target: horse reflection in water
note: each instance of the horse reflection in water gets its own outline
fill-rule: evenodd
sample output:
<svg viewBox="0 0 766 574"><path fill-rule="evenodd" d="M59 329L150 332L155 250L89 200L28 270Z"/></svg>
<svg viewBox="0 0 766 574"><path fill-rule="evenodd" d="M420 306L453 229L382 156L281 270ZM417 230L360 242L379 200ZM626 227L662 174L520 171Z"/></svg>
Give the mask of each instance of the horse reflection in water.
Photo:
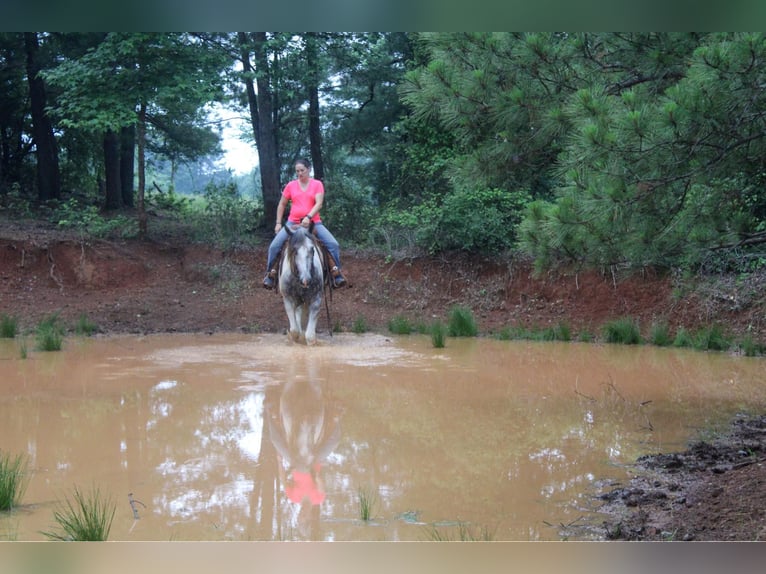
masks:
<svg viewBox="0 0 766 574"><path fill-rule="evenodd" d="M270 439L277 452L279 478L287 498L300 507L298 514L298 529L303 536L310 539L316 538L312 531L319 523L319 506L326 498L321 472L322 464L338 444L341 436L339 420L339 413L328 408L319 381L310 374L308 378L292 377L285 383L278 401L278 410L272 404L266 403L266 416Z"/></svg>
<svg viewBox="0 0 766 574"><path fill-rule="evenodd" d="M323 298L323 291L325 280L323 251L315 238L304 227L290 228L289 223L285 228L289 236L281 261L279 275L279 287L289 322L289 337L291 341L305 340L307 345L314 345L316 341L316 325ZM304 311L307 314L305 332L303 328Z"/></svg>

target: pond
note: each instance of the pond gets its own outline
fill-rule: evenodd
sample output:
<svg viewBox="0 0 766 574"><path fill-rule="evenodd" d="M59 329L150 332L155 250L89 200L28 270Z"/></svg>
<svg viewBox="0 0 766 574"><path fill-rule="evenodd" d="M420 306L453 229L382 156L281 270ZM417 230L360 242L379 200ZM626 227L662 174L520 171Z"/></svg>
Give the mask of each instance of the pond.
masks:
<svg viewBox="0 0 766 574"><path fill-rule="evenodd" d="M53 513L75 491L98 491L117 506L109 540L264 540L413 541L464 538L515 541L581 539L590 537L581 525L597 520L592 497L629 477L630 465L641 454L682 450L689 440L725 427L736 412L762 410L766 402L763 359L653 347L449 338L444 349L434 348L429 337L347 333L323 337L315 348L289 344L282 334L169 335L67 338L62 352L33 352L21 359L19 340L0 340L0 451L29 456L30 479L20 507L0 515L0 540L46 540L42 532L56 529Z"/></svg>

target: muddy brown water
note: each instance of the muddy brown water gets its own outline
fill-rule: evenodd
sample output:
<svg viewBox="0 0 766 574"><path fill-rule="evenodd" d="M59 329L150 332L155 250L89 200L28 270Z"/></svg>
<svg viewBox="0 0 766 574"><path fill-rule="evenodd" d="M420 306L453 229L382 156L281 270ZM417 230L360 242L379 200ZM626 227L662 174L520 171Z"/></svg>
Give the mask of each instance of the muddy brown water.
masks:
<svg viewBox="0 0 766 574"><path fill-rule="evenodd" d="M20 340L0 340L0 451L28 455L30 476L22 504L10 513L0 513L0 540L46 540L41 531L57 529L53 513L77 488L85 494L97 489L117 506L109 540L374 540L492 539L522 541L588 538L579 525L599 519L592 512L594 495L629 476L629 464L642 454L680 450L701 432L724 427L736 412L764 409L766 402L763 359L655 347L502 341L486 339L448 339L445 349L435 349L425 336L389 337L375 334L323 336L315 348L288 344L283 335L220 334L66 339L62 352L36 352L31 341L27 358L21 358ZM364 501L369 501L369 519L363 519Z"/></svg>

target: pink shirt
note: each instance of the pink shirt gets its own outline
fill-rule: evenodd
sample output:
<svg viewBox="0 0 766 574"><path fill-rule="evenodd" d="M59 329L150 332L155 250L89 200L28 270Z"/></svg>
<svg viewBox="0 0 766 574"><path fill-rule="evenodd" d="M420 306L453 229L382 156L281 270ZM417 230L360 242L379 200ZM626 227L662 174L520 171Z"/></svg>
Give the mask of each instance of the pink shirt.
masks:
<svg viewBox="0 0 766 574"><path fill-rule="evenodd" d="M316 202L316 196L324 193L324 188L322 182L313 178L309 180L308 188L305 191L301 189L299 180L295 179L290 181L285 187L282 193L283 197L291 201L291 205L288 220L293 223L299 223L309 212L314 206ZM312 220L314 223L321 223L320 213L316 213Z"/></svg>

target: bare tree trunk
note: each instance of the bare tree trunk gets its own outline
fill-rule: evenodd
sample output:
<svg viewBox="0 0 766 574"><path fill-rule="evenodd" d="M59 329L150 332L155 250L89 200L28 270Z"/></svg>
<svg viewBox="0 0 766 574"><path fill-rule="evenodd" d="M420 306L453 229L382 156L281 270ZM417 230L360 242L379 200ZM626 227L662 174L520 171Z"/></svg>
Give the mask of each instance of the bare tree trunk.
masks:
<svg viewBox="0 0 766 574"><path fill-rule="evenodd" d="M271 228L276 218L276 210L281 194L276 128L273 121L273 97L267 51L267 36L265 32L254 32L251 36L241 31L238 35L243 63L244 81L247 92L250 115L258 152L264 206L265 228ZM250 47L251 45L255 63L255 71L250 62ZM256 76L257 93L252 80L254 71Z"/></svg>
<svg viewBox="0 0 766 574"><path fill-rule="evenodd" d="M315 179L324 180L324 167L322 151L322 142L320 124L319 95L319 81L320 77L318 51L318 42L317 33L310 32L305 34L305 52L308 70L307 84L309 105L308 115L310 152Z"/></svg>
<svg viewBox="0 0 766 574"><path fill-rule="evenodd" d="M146 134L146 104L142 101L139 107L137 132L138 146L138 212L139 234L139 238L145 238L147 233L147 217L144 200L145 196L145 156Z"/></svg>
<svg viewBox="0 0 766 574"><path fill-rule="evenodd" d="M135 159L135 126L126 126L121 129L120 138L120 178L121 184L122 202L125 207L134 207L134 177L135 169L134 165Z"/></svg>
<svg viewBox="0 0 766 574"><path fill-rule="evenodd" d="M39 75L40 67L38 60L38 43L37 32L24 33L25 48L27 59L27 74L29 89L34 141L36 147L38 199L42 201L60 198L60 179L57 145L50 120L46 112L46 92L43 80Z"/></svg>
<svg viewBox="0 0 766 574"><path fill-rule="evenodd" d="M104 165L105 167L105 208L108 210L115 210L122 207L122 199L120 173L120 141L117 133L110 129L105 132L103 139Z"/></svg>

